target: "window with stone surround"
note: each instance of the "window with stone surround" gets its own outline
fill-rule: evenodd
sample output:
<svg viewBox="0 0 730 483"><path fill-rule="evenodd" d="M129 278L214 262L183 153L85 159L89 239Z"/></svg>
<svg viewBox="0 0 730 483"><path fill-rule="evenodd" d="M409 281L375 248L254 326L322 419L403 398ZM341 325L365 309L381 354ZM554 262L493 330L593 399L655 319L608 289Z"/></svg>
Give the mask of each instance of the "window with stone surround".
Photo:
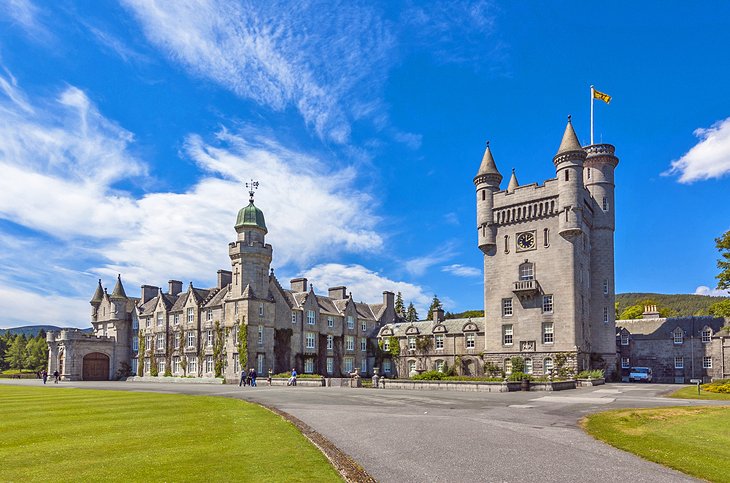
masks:
<svg viewBox="0 0 730 483"><path fill-rule="evenodd" d="M313 332L307 332L305 333L306 347L308 349L314 349L315 347L315 333Z"/></svg>
<svg viewBox="0 0 730 483"><path fill-rule="evenodd" d="M504 238L504 253L509 253L509 235L505 235Z"/></svg>
<svg viewBox="0 0 730 483"><path fill-rule="evenodd" d="M328 316L327 319L327 326L331 328L332 327L334 327L334 317L330 316Z"/></svg>
<svg viewBox="0 0 730 483"><path fill-rule="evenodd" d="M519 267L519 280L523 281L534 280L534 264L529 262L525 262L527 263L522 263Z"/></svg>
<svg viewBox="0 0 730 483"><path fill-rule="evenodd" d="M349 329L353 329L355 328L355 324L354 317L350 315L348 315L347 318L347 328Z"/></svg>
<svg viewBox="0 0 730 483"><path fill-rule="evenodd" d="M138 371L138 358L137 360L136 358L131 360L131 373L134 375L136 375Z"/></svg>
<svg viewBox="0 0 730 483"><path fill-rule="evenodd" d="M307 313L307 324L310 325L315 325L316 320L315 317L315 311L313 310L308 310Z"/></svg>
<svg viewBox="0 0 730 483"><path fill-rule="evenodd" d="M260 303L259 308L259 316L263 317L264 315L264 304L262 303Z"/></svg>
<svg viewBox="0 0 730 483"><path fill-rule="evenodd" d="M367 352L367 339L363 337L360 341L361 351L362 352Z"/></svg>
<svg viewBox="0 0 730 483"><path fill-rule="evenodd" d="M674 344L683 344L684 332L681 328L677 327L673 332L672 335Z"/></svg>
<svg viewBox="0 0 730 483"><path fill-rule="evenodd" d="M416 337L414 336L408 336L407 343L408 341L408 350L415 350L416 348Z"/></svg>
<svg viewBox="0 0 730 483"><path fill-rule="evenodd" d="M333 373L334 363L333 357L327 357L326 360L326 371L328 374L332 374Z"/></svg>
<svg viewBox="0 0 730 483"><path fill-rule="evenodd" d="M188 331L187 334L187 347L191 348L194 347L195 343L195 332L193 331Z"/></svg>
<svg viewBox="0 0 730 483"><path fill-rule="evenodd" d="M296 324L297 320L297 315L295 311L292 311L291 314L291 320L293 324Z"/></svg>
<svg viewBox="0 0 730 483"><path fill-rule="evenodd" d="M506 324L502 326L503 341L503 345L513 345L513 325L511 324Z"/></svg>
<svg viewBox="0 0 730 483"><path fill-rule="evenodd" d="M350 335L349 335L345 337L345 338L346 347L344 348L348 351L354 351L355 349L355 337Z"/></svg>
<svg viewBox="0 0 730 483"><path fill-rule="evenodd" d="M135 352L139 350L139 340L138 336L134 336L133 339L132 348Z"/></svg>
<svg viewBox="0 0 730 483"><path fill-rule="evenodd" d="M265 356L264 354L257 354L257 373L259 374L263 374L264 370L264 366Z"/></svg>
<svg viewBox="0 0 730 483"><path fill-rule="evenodd" d="M544 247L549 247L549 229L547 228L546 227L543 231L544 243Z"/></svg>
<svg viewBox="0 0 730 483"><path fill-rule="evenodd" d="M624 369L626 369L630 368L630 358L626 357L622 357L621 360L621 367Z"/></svg>
<svg viewBox="0 0 730 483"><path fill-rule="evenodd" d="M327 335L326 338L326 349L328 350L332 350L333 348L333 339L334 339L333 335Z"/></svg>
<svg viewBox="0 0 730 483"><path fill-rule="evenodd" d="M434 336L435 340L435 349L438 350L443 350L444 346L444 335L442 334L437 334Z"/></svg>
<svg viewBox="0 0 730 483"><path fill-rule="evenodd" d="M146 337L145 335L145 350L151 350L152 348L152 337L151 335L147 335Z"/></svg>
<svg viewBox="0 0 730 483"><path fill-rule="evenodd" d="M409 376L414 373L416 372L416 361L414 360L409 360L407 364L408 368L408 374Z"/></svg>
<svg viewBox="0 0 730 483"><path fill-rule="evenodd" d="M543 313L552 313L553 311L553 295L549 294L551 295L545 295L544 294L542 303Z"/></svg>
<svg viewBox="0 0 730 483"><path fill-rule="evenodd" d="M674 359L674 365L675 369L683 369L684 367L684 361L682 356L676 356Z"/></svg>
<svg viewBox="0 0 730 483"><path fill-rule="evenodd" d="M388 352L390 349L390 339L389 337L385 337L381 340L383 340L383 351Z"/></svg>
<svg viewBox="0 0 730 483"><path fill-rule="evenodd" d="M163 313L161 312L156 313L157 321L156 325L159 327L163 325L164 320Z"/></svg>
<svg viewBox="0 0 730 483"><path fill-rule="evenodd" d="M554 363L552 358L550 357L546 357L543 361L543 363L544 373L548 373L554 369Z"/></svg>
<svg viewBox="0 0 730 483"><path fill-rule="evenodd" d="M312 374L314 371L314 362L313 358L306 358L304 362L304 372L308 374Z"/></svg>
<svg viewBox="0 0 730 483"><path fill-rule="evenodd" d="M208 309L207 312L207 320L208 322L212 322L213 320L213 311L212 309Z"/></svg>
<svg viewBox="0 0 730 483"><path fill-rule="evenodd" d="M605 279L603 281L603 292L606 296L609 292L609 286L608 281L609 280Z"/></svg>
<svg viewBox="0 0 730 483"><path fill-rule="evenodd" d="M180 347L180 342L181 336L180 332L175 332L174 336L173 347L175 349L179 349Z"/></svg>
<svg viewBox="0 0 730 483"><path fill-rule="evenodd" d="M263 345L264 329L265 328L261 325L259 325L258 328L258 342L257 340L258 345Z"/></svg>
<svg viewBox="0 0 730 483"><path fill-rule="evenodd" d="M213 356L210 355L205 357L205 371L206 373L210 373L214 372Z"/></svg>
<svg viewBox="0 0 730 483"><path fill-rule="evenodd" d="M531 358L525 358L524 363L524 370L526 374L532 374L533 372L533 362Z"/></svg>
<svg viewBox="0 0 730 483"><path fill-rule="evenodd" d="M465 336L465 345L467 349L474 349L475 347L475 342L476 334L472 332L470 333L466 333Z"/></svg>
<svg viewBox="0 0 730 483"><path fill-rule="evenodd" d="M391 371L391 362L390 360L387 360L383 361L383 369L384 373L389 374Z"/></svg>
<svg viewBox="0 0 730 483"><path fill-rule="evenodd" d="M554 324L551 322L547 322L542 324L542 339L543 344L554 344Z"/></svg>
<svg viewBox="0 0 730 483"><path fill-rule="evenodd" d="M608 323L609 321L609 316L608 307L603 307L603 321L604 323Z"/></svg>
<svg viewBox="0 0 730 483"><path fill-rule="evenodd" d="M352 357L346 357L342 360L344 360L344 372L349 373L353 372L354 366L354 358Z"/></svg>
<svg viewBox="0 0 730 483"><path fill-rule="evenodd" d="M213 330L210 329L206 331L206 344L208 347L212 347L213 345L214 338L214 334Z"/></svg>
<svg viewBox="0 0 730 483"><path fill-rule="evenodd" d="M194 307L193 309L192 307L187 309L187 322L189 323L193 323L194 321Z"/></svg>
<svg viewBox="0 0 730 483"><path fill-rule="evenodd" d="M625 333L622 333L621 336L621 345L624 346L628 346L629 344L629 334Z"/></svg>
<svg viewBox="0 0 730 483"><path fill-rule="evenodd" d="M504 361L504 366L503 364L504 371L506 375L510 375L512 372L512 363L511 358L506 358Z"/></svg>
<svg viewBox="0 0 730 483"><path fill-rule="evenodd" d="M150 371L150 360L149 358L145 358L144 361L144 373L149 373Z"/></svg>
<svg viewBox="0 0 730 483"><path fill-rule="evenodd" d="M704 356L703 359L703 368L704 368L708 369L713 367L712 364L712 357L710 356Z"/></svg>
<svg viewBox="0 0 730 483"><path fill-rule="evenodd" d="M366 332L367 330L367 325L366 321L362 321L361 324L361 328L362 332Z"/></svg>
<svg viewBox="0 0 730 483"><path fill-rule="evenodd" d="M197 375L198 371L197 364L197 357L195 356L188 356L188 358L187 371L188 375Z"/></svg>
<svg viewBox="0 0 730 483"><path fill-rule="evenodd" d="M180 356L174 356L172 362L172 373L177 374L181 373L180 358Z"/></svg>
<svg viewBox="0 0 730 483"><path fill-rule="evenodd" d="M502 316L505 317L509 317L513 315L513 307L512 298L506 298L502 299Z"/></svg>
<svg viewBox="0 0 730 483"><path fill-rule="evenodd" d="M701 335L701 339L702 343L707 343L711 342L711 340L712 332L710 328L706 327L702 330Z"/></svg>

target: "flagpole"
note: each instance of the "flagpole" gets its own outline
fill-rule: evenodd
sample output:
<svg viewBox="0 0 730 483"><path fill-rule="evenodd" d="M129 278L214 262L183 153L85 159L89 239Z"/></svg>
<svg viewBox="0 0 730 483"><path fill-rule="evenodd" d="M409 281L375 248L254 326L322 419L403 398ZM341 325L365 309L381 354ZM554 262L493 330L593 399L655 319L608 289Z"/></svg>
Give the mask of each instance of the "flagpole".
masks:
<svg viewBox="0 0 730 483"><path fill-rule="evenodd" d="M590 144L593 145L594 141L594 113L594 87L592 84L590 87L590 95L591 99L590 110Z"/></svg>

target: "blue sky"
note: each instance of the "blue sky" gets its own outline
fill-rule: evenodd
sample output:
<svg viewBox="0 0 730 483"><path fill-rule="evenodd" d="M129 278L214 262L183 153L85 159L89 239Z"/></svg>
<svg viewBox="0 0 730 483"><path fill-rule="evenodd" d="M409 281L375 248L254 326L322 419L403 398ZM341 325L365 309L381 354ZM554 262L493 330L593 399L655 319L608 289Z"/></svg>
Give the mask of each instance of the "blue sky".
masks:
<svg viewBox="0 0 730 483"><path fill-rule="evenodd" d="M522 185L554 177L553 160L569 113L582 143L589 143L589 85L613 96L612 104L595 103L595 140L614 144L620 161L617 171L616 291L713 293L717 254L713 239L730 228L730 122L729 3L665 2L316 2L142 1L64 3L9 0L0 9L0 327L34 322L88 327L89 301L99 276L110 289L117 273L121 273L128 293L136 295L140 284L164 285L172 278L212 287L217 269L228 267L227 242L234 239L235 214L248 200L241 183L254 177L262 183L255 202L266 214L276 273L286 287L290 278L306 275L319 293L334 285L347 284L357 300L378 301L383 290L400 291L423 312L435 293L450 312L482 308L482 258L476 244L473 179L488 139L505 184L513 167Z"/></svg>

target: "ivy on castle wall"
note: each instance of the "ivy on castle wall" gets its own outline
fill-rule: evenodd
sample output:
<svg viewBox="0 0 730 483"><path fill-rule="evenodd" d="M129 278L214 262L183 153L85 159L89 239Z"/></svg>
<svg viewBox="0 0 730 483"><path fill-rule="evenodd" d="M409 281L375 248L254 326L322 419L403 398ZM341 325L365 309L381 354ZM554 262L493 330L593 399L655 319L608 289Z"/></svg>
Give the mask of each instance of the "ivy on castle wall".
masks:
<svg viewBox="0 0 730 483"><path fill-rule="evenodd" d="M224 342L227 331L226 329L222 327L219 321L215 321L215 337L213 347L214 368L215 372L215 377L222 377L224 369L226 354Z"/></svg>
<svg viewBox="0 0 730 483"><path fill-rule="evenodd" d="M140 330L138 336L138 359L137 376L144 376L144 371L145 349L146 351L145 344L145 340L142 329Z"/></svg>
<svg viewBox="0 0 730 483"><path fill-rule="evenodd" d="M248 365L248 326L245 322L245 317L241 317L239 325L237 346L240 369L245 369Z"/></svg>

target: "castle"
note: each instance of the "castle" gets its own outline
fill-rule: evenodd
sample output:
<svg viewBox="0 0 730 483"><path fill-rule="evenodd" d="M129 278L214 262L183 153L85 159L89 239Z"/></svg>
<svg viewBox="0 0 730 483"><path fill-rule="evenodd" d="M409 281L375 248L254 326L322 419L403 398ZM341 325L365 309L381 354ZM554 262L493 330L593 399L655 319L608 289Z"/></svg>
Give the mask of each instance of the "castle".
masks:
<svg viewBox="0 0 730 483"><path fill-rule="evenodd" d="M228 247L232 270L218 270L216 287L196 288L191 282L185 291L182 282L170 279L166 292L158 286L142 285L140 298L128 297L119 276L111 295L104 289L100 281L90 302L93 331L90 335L77 330L66 330L48 334L50 371L59 370L63 378L69 380L108 380L135 374L237 378L244 360L260 374L285 372L294 368L301 373L314 373L336 377L356 372L365 375L372 373L373 359L367 344L383 324L395 320L394 293L384 291L382 303L369 304L356 301L344 286L330 288L327 296L316 294L305 278L292 279L289 290L281 286L271 267L272 247L264 238L268 232L263 212L255 206L251 190L249 204L239 211L235 226L237 237Z"/></svg>

